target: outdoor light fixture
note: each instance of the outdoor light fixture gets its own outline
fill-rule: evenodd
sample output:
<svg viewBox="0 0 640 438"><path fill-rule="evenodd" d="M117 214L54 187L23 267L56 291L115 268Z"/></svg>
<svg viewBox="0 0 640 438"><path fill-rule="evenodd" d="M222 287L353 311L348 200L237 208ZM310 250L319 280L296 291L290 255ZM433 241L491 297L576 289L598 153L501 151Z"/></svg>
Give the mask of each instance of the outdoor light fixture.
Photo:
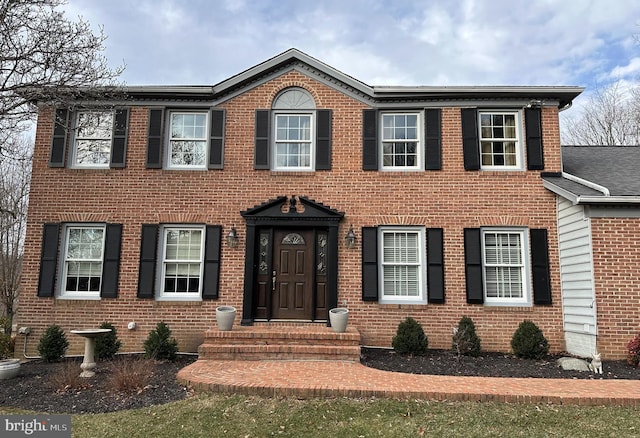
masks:
<svg viewBox="0 0 640 438"><path fill-rule="evenodd" d="M233 248L237 246L238 242L238 237L237 232L234 226L233 225L230 231L226 237L226 241L228 246Z"/></svg>
<svg viewBox="0 0 640 438"><path fill-rule="evenodd" d="M354 248L356 244L356 236L352 226L351 224L349 230L347 233L345 237L345 241L347 248Z"/></svg>

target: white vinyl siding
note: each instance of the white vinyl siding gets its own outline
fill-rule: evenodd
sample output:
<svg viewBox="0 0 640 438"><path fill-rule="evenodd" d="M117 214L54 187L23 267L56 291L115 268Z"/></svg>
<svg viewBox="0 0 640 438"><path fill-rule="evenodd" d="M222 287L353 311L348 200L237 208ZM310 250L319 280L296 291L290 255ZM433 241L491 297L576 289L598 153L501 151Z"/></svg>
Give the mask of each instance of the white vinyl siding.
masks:
<svg viewBox="0 0 640 438"><path fill-rule="evenodd" d="M589 356L595 347L595 337L597 333L595 293L594 287L590 221L585 215L583 206L574 205L564 198L558 197L558 235L561 281L564 326L565 332L574 333L566 338L568 352L584 356Z"/></svg>

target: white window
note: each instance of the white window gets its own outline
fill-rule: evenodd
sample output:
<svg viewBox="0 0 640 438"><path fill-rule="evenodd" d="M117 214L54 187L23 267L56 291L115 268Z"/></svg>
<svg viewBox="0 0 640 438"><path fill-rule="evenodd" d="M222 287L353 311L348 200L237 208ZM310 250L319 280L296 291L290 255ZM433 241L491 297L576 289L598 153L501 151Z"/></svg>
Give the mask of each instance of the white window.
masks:
<svg viewBox="0 0 640 438"><path fill-rule="evenodd" d="M520 114L516 111L507 112L501 111L479 111L481 168L488 170L507 169L522 169L523 155L520 124Z"/></svg>
<svg viewBox="0 0 640 438"><path fill-rule="evenodd" d="M381 127L381 169L386 170L421 170L423 167L422 151L423 147L421 123L421 113L415 112L409 113L383 113Z"/></svg>
<svg viewBox="0 0 640 438"><path fill-rule="evenodd" d="M63 250L62 278L60 296L64 298L100 298L103 264L105 233L105 225L69 225L65 227Z"/></svg>
<svg viewBox="0 0 640 438"><path fill-rule="evenodd" d="M78 111L75 122L75 129L74 146L72 150L72 166L79 167L104 168L108 168L110 163L113 130L114 116L113 111Z"/></svg>
<svg viewBox="0 0 640 438"><path fill-rule="evenodd" d="M167 161L167 168L174 169L206 169L207 164L208 126L208 112L180 112L174 111L169 113L169 135Z"/></svg>
<svg viewBox="0 0 640 438"><path fill-rule="evenodd" d="M309 113L305 114L285 114L276 112L274 115L276 128L275 137L274 158L275 170L313 170L314 145L312 132L314 132L313 121L313 114Z"/></svg>
<svg viewBox="0 0 640 438"><path fill-rule="evenodd" d="M484 277L485 303L503 305L517 304L521 305L529 302L527 268L528 252L526 229L494 229L488 228L482 230L482 242Z"/></svg>
<svg viewBox="0 0 640 438"><path fill-rule="evenodd" d="M425 261L425 229L418 227L379 227L379 247L381 264L380 275L380 285L381 295L380 302L399 302L422 303L426 302Z"/></svg>
<svg viewBox="0 0 640 438"><path fill-rule="evenodd" d="M171 299L199 299L202 288L204 245L205 232L203 227L190 227L168 226L163 228L161 271L160 298Z"/></svg>

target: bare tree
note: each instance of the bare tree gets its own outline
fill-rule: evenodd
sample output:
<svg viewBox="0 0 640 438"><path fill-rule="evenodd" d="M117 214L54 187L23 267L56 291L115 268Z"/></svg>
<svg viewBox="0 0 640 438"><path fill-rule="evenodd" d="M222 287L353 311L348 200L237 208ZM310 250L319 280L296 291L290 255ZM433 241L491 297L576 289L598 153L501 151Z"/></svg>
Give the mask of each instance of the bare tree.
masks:
<svg viewBox="0 0 640 438"><path fill-rule="evenodd" d="M63 11L56 10L67 0L0 0L0 155L11 154L9 139L15 138L14 134L29 127L25 122L33 120L36 110L31 102L45 102L57 105L65 104L76 98L81 90L87 95L97 86L110 87L123 70L123 66L111 69L102 53L106 37L101 29L97 35L93 33L89 23L79 17L75 22L66 18ZM106 88L102 88L95 93L103 93Z"/></svg>
<svg viewBox="0 0 640 438"><path fill-rule="evenodd" d="M19 290L22 262L23 246L26 224L26 219L31 169L31 150L29 142L23 136L13 142L14 149L11 157L5 157L2 161L2 166L0 174L0 314L6 316L7 326L3 328L11 334L11 324L16 308Z"/></svg>
<svg viewBox="0 0 640 438"><path fill-rule="evenodd" d="M91 100L115 93L116 80L125 67L110 68L102 52L106 37L101 29L95 35L88 22L81 19L69 20L59 9L67 0L0 0L0 316L8 316L9 328L17 305L26 220L26 209L29 190L31 155L30 140L26 142L24 134L31 127L37 112L37 104L71 107L74 101L80 98Z"/></svg>
<svg viewBox="0 0 640 438"><path fill-rule="evenodd" d="M596 88L579 114L572 116L567 116L563 121L562 144L588 145L635 145L640 143L640 88L627 87L621 82L615 82L603 88Z"/></svg>

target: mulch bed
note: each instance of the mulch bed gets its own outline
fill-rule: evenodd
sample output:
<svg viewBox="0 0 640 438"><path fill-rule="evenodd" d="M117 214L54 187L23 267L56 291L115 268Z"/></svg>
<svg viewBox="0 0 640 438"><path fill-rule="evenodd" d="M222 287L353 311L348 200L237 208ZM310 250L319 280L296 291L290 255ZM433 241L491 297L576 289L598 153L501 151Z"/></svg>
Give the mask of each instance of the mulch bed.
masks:
<svg viewBox="0 0 640 438"><path fill-rule="evenodd" d="M56 377L71 360L52 364L37 360L23 363L18 377L0 382L0 406L20 408L39 412L77 414L84 413L100 413L147 407L184 399L191 395L190 390L176 382L177 371L196 360L196 356L180 356L175 362L153 362L151 376L145 387L133 392L121 392L113 389L108 383L110 375L120 359L113 362L100 362L96 368L96 377L83 379L80 387L70 388L55 387ZM361 362L367 366L390 371L421 374L468 376L588 379L640 379L640 369L634 368L622 361L603 361L603 375L590 372L566 371L557 366L556 361L560 356L549 356L542 360L531 360L519 359L509 354L485 352L478 357L457 356L450 350L429 350L424 356L402 356L388 349L362 348ZM80 361L76 360L70 365L79 367Z"/></svg>

